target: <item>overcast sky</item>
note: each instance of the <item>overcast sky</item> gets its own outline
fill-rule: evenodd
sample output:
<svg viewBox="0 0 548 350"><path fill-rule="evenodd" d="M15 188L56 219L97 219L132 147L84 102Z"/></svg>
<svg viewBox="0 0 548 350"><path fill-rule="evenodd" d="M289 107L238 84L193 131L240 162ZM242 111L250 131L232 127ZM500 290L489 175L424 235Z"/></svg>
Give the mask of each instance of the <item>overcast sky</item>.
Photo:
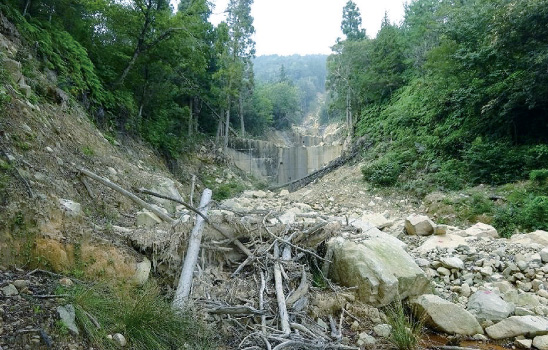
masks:
<svg viewBox="0 0 548 350"><path fill-rule="evenodd" d="M330 48L342 34L341 30L342 10L348 0L255 0L251 9L256 33L255 37L257 56L275 54L282 55L305 54L327 54L331 52ZM403 18L403 8L404 0L354 0L359 9L362 16L362 26L369 37L375 37L380 28L384 12L387 11L391 22L399 23ZM215 25L223 19L222 14L229 0L213 0L215 7L210 20Z"/></svg>
<svg viewBox="0 0 548 350"><path fill-rule="evenodd" d="M281 55L302 54L330 54L330 48L342 34L340 27L342 16L342 9L348 0L255 0L252 6L252 13L256 33L255 38L257 55L277 54ZM404 5L404 0L353 0L359 8L362 18L362 27L366 29L366 34L370 37L375 37L379 29L385 11L387 11L391 22L399 23L403 19ZM210 20L215 26L223 19L228 0L211 0L216 5Z"/></svg>

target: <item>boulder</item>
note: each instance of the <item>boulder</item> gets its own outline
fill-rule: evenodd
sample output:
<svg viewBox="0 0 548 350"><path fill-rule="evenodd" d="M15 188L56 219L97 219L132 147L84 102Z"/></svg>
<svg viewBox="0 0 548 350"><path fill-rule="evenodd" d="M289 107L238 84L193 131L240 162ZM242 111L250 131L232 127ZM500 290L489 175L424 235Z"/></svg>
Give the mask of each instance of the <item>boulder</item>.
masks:
<svg viewBox="0 0 548 350"><path fill-rule="evenodd" d="M70 217L77 217L82 215L82 212L80 203L72 201L73 200L64 199L60 198L59 201L60 206L64 213L66 215Z"/></svg>
<svg viewBox="0 0 548 350"><path fill-rule="evenodd" d="M417 235L421 236L430 235L434 233L435 223L426 216L422 215L412 214L406 218L405 223L405 228L406 232L410 235Z"/></svg>
<svg viewBox="0 0 548 350"><path fill-rule="evenodd" d="M0 289L0 290L4 296L8 297L11 296L18 295L19 293L16 287L13 284L9 284L1 288Z"/></svg>
<svg viewBox="0 0 548 350"><path fill-rule="evenodd" d="M535 347L540 350L548 350L548 335L544 335L540 336L537 336L533 339L532 344Z"/></svg>
<svg viewBox="0 0 548 350"><path fill-rule="evenodd" d="M533 341L531 339L527 339L523 338L525 339L517 339L514 341L514 345L515 345L517 349L530 349Z"/></svg>
<svg viewBox="0 0 548 350"><path fill-rule="evenodd" d="M383 239L371 239L359 244L337 236L328 242L328 255L332 256L332 262L329 266L329 276L335 281L343 285L351 287L358 287L357 292L358 298L365 302L374 306L387 305L398 297L403 298L420 295L430 290L430 284L426 275L409 254L398 245Z"/></svg>
<svg viewBox="0 0 548 350"><path fill-rule="evenodd" d="M393 244L398 245L403 249L407 249L407 244L393 236L389 234L379 230L373 223L365 222L359 219L350 221L350 225L354 227L358 228L362 230L361 235L362 235L370 239L374 238L389 241Z"/></svg>
<svg viewBox="0 0 548 350"><path fill-rule="evenodd" d="M178 190L174 181L166 177L160 176L154 176L152 187L152 191L162 195L176 199L182 201L182 198ZM173 201L152 196L151 195L151 200L152 200L159 205L165 209L170 213L175 213L178 203Z"/></svg>
<svg viewBox="0 0 548 350"><path fill-rule="evenodd" d="M148 280L151 269L151 264L150 260L146 257L145 256L142 262L136 264L136 269L135 273L133 277L133 282L138 285L144 285Z"/></svg>
<svg viewBox="0 0 548 350"><path fill-rule="evenodd" d="M514 311L514 305L506 302L498 295L491 291L484 290L476 292L470 296L468 301L467 310L474 314L480 322L485 320L498 321L505 319Z"/></svg>
<svg viewBox="0 0 548 350"><path fill-rule="evenodd" d="M456 234L467 237L475 237L480 238L484 237L493 238L498 238L499 236L497 230L493 226L479 222L467 229L466 230L457 232Z"/></svg>
<svg viewBox="0 0 548 350"><path fill-rule="evenodd" d="M539 230L533 232L525 234L514 234L509 240L510 243L515 244L520 244L526 246L536 245L544 247L548 246L548 232Z"/></svg>
<svg viewBox="0 0 548 350"><path fill-rule="evenodd" d="M438 235L430 237L420 246L415 250L419 253L423 254L435 249L439 248L441 249L446 248L451 249L455 249L460 246L469 246L465 238L461 236L453 234L447 234L445 235Z"/></svg>
<svg viewBox="0 0 548 350"><path fill-rule="evenodd" d="M520 336L527 336L529 337L548 334L548 319L538 316L512 316L497 323L485 329L489 337L493 339L502 339Z"/></svg>
<svg viewBox="0 0 548 350"><path fill-rule="evenodd" d="M430 294L425 294L411 300L411 303L417 316L425 318L425 323L435 329L450 334L470 335L483 334L483 330L479 323L473 315L460 306L443 299L436 295Z"/></svg>
<svg viewBox="0 0 548 350"><path fill-rule="evenodd" d="M546 247L542 249L539 254L541 258L543 263L548 263L548 247Z"/></svg>
<svg viewBox="0 0 548 350"><path fill-rule="evenodd" d="M371 223L373 225L379 229L382 229L391 225L392 225L393 222L388 219L383 215L379 213L364 213L361 218L362 221Z"/></svg>
<svg viewBox="0 0 548 350"><path fill-rule="evenodd" d="M455 269L462 270L464 267L464 263L460 258L456 257L444 257L440 259L441 265L449 269Z"/></svg>
<svg viewBox="0 0 548 350"><path fill-rule="evenodd" d="M153 213L148 211L149 210L143 210L145 211L141 211L137 212L136 217L136 226L139 227L152 227L162 222L162 220L157 216Z"/></svg>

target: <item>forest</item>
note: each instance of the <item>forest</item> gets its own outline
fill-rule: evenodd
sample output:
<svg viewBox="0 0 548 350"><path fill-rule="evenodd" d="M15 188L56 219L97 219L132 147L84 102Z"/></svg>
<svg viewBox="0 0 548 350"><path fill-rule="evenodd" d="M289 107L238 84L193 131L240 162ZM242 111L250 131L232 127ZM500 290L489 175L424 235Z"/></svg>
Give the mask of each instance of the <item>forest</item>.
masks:
<svg viewBox="0 0 548 350"><path fill-rule="evenodd" d="M301 97L300 89L278 72L278 78L255 86L253 63L255 51L253 19L250 14L251 0L231 0L226 11L226 20L215 27L207 21L212 11L211 4L204 0L180 1L175 10L168 0L140 0L128 1L106 0L67 0L25 1L11 0L0 4L0 10L17 28L31 49L18 55L26 75L32 78L35 71L46 72L55 79L57 86L77 99L88 111L93 121L111 137L141 137L169 159L179 157L196 144L198 138L213 134L226 148L229 136L261 135L270 127L284 128L299 120L302 110L309 102ZM37 98L51 99L47 92L38 90ZM316 91L323 82L315 82L311 89Z"/></svg>
<svg viewBox="0 0 548 350"><path fill-rule="evenodd" d="M446 189L455 189L467 184L500 184L528 177L530 171L548 166L548 2L544 0L519 1L505 0L417 0L406 5L404 22L395 26L386 15L376 38L370 39L362 29L359 9L350 0L345 7L341 28L346 37L333 45L334 54L328 58L328 88L334 97L333 107L345 112L347 122L357 136L368 135L377 145L377 156L364 171L366 178L381 185L393 185L399 181L401 186L420 187L420 182L434 183ZM402 183L400 175L411 180Z"/></svg>
<svg viewBox="0 0 548 350"><path fill-rule="evenodd" d="M382 186L396 185L422 193L432 188L455 189L471 184L500 184L528 178L533 170L539 177L548 162L548 0L415 0L406 5L404 20L396 25L385 15L379 33L366 33L361 27L361 14L354 2L348 1L342 10L341 28L344 35L333 44L331 56L274 56L255 57L254 28L251 13L252 0L230 0L226 20L214 27L208 20L213 6L205 0L182 0L175 10L167 0L43 0L8 0L0 5L0 11L15 24L28 44L27 52L18 52L26 76L36 71L51 72L59 88L72 95L85 106L94 122L112 137L137 137L146 140L166 157L177 157L193 146L198 137L213 136L226 147L230 136L259 136L272 127L283 129L300 122L301 116L314 110L321 111L324 121L345 120L354 138L365 136L375 143L375 151L367 154L371 161L364 171L365 179ZM329 92L324 109L313 102L325 89ZM37 85L37 98L52 98Z"/></svg>

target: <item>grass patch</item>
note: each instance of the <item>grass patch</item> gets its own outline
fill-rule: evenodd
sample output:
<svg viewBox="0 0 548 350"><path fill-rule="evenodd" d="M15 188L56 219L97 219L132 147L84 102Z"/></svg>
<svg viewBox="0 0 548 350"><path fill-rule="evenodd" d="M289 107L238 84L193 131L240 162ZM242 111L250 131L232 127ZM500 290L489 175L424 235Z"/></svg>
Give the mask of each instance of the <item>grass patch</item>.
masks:
<svg viewBox="0 0 548 350"><path fill-rule="evenodd" d="M217 347L213 339L213 333L189 311L178 313L171 308L171 304L165 297L161 295L159 287L151 282L141 288L131 287L124 287L115 290L111 287L97 285L90 287L78 285L67 289L59 288L58 293L69 294L76 311L77 324L91 345L100 349L118 349L113 341L108 339L106 335L120 333L124 335L128 342L128 348L139 350L205 349L216 349ZM100 324L102 328L97 328L93 320Z"/></svg>
<svg viewBox="0 0 548 350"><path fill-rule="evenodd" d="M408 307L399 299L387 307L386 312L387 319L392 328L390 336L388 339L398 350L414 350L419 348L421 338L423 334L423 320L418 320L412 316Z"/></svg>

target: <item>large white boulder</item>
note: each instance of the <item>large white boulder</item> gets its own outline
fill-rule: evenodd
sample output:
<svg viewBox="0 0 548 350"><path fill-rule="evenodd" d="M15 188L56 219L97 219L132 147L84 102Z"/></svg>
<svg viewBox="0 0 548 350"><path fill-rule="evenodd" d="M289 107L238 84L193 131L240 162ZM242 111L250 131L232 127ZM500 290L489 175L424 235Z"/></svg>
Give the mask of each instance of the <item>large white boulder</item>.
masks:
<svg viewBox="0 0 548 350"><path fill-rule="evenodd" d="M548 334L548 319L543 317L527 315L529 316L513 316L486 328L486 332L491 339L502 339L514 337L522 335L530 337Z"/></svg>
<svg viewBox="0 0 548 350"><path fill-rule="evenodd" d="M460 306L443 299L437 295L429 294L425 294L411 300L411 303L418 317L424 317L426 324L435 329L449 334L472 335L479 334L483 334L483 330L479 323L473 315Z"/></svg>
<svg viewBox="0 0 548 350"><path fill-rule="evenodd" d="M513 312L515 308L514 305L505 301L498 295L492 291L486 290L481 290L471 295L468 301L467 310L474 314L479 321L489 320L497 322L506 318Z"/></svg>
<svg viewBox="0 0 548 350"><path fill-rule="evenodd" d="M409 254L403 250L399 244L395 244L388 240L374 238L358 244L340 237L335 237L328 242L328 251L331 256L332 262L329 266L329 276L335 281L345 286L352 287L356 286L358 298L365 302L374 306L387 305L398 297L403 298L420 295L430 290L430 283L426 275Z"/></svg>

